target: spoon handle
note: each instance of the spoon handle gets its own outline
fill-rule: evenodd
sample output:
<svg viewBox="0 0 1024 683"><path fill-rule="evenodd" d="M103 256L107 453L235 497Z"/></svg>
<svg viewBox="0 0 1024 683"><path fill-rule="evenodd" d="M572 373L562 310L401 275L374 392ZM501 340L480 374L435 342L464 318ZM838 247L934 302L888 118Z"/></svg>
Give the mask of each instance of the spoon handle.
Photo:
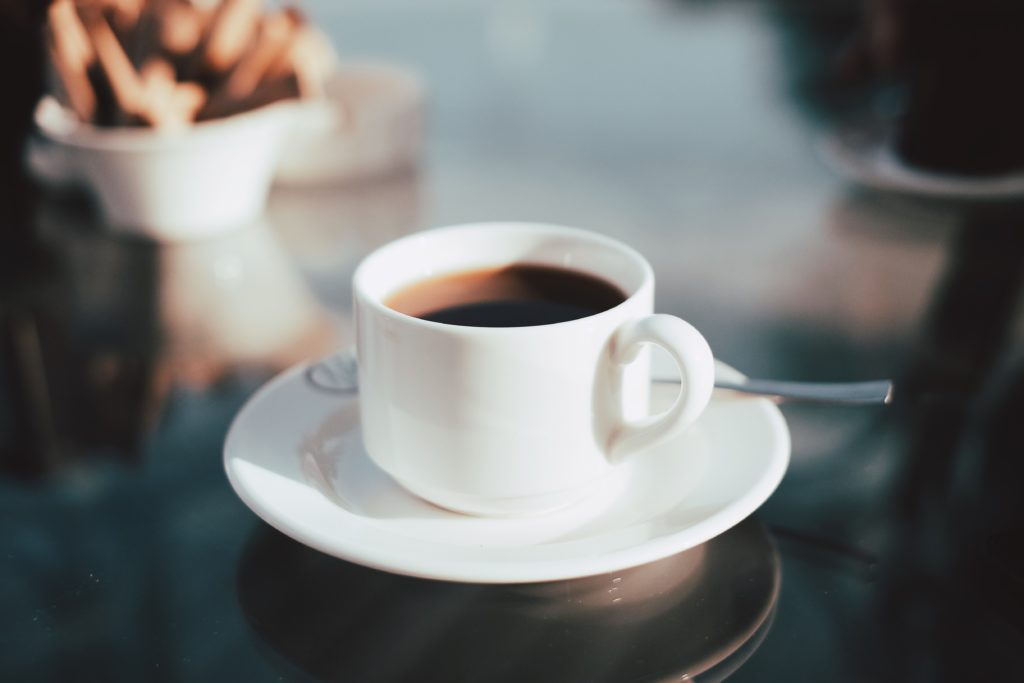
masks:
<svg viewBox="0 0 1024 683"><path fill-rule="evenodd" d="M796 382L756 379L749 379L737 382L716 379L716 388L748 394L752 394L790 400L820 402L843 404L888 404L892 401L893 383L889 380L840 383ZM679 380L654 380L659 383L677 383Z"/></svg>
<svg viewBox="0 0 1024 683"><path fill-rule="evenodd" d="M716 378L715 388L782 399L847 404L888 404L891 400L893 387L891 380L847 383L813 383L750 379L734 382ZM306 371L307 380L317 388L334 393L352 393L358 391L358 370L353 352L339 352L309 366ZM653 379L656 384L679 384L679 379Z"/></svg>

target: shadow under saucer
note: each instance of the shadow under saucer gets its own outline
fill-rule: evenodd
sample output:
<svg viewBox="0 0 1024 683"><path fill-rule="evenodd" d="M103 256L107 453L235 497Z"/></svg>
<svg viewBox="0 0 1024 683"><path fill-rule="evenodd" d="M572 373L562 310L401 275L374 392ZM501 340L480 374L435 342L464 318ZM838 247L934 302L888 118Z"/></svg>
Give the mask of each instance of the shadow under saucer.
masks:
<svg viewBox="0 0 1024 683"><path fill-rule="evenodd" d="M249 540L238 570L238 598L244 616L276 665L295 668L316 680L401 681L579 681L662 680L701 676L701 680L721 680L751 656L769 629L781 582L780 559L769 534L757 520L750 519L701 546L656 562L605 575L535 584L485 585L433 581L380 572L322 554L262 524Z"/></svg>

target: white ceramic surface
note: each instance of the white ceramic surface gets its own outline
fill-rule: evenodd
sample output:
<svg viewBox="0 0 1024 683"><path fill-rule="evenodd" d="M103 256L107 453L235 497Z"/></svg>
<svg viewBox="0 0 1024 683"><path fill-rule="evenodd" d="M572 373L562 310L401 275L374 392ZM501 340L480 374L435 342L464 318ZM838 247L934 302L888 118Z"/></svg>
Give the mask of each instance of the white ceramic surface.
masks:
<svg viewBox="0 0 1024 683"><path fill-rule="evenodd" d="M199 123L184 129L163 132L140 128L102 128L80 123L51 97L43 98L36 110L36 125L51 145L36 148L29 160L40 175L69 182L83 183L93 190L107 221L114 230L169 241L194 239L249 223L262 214L281 151L298 113L294 102L282 102L223 119Z"/></svg>
<svg viewBox="0 0 1024 683"><path fill-rule="evenodd" d="M907 164L893 151L891 126L879 121L850 123L833 130L820 139L818 145L822 157L838 174L864 186L883 191L927 197L960 200L1001 200L1024 196L1024 172L991 177L974 177L934 172Z"/></svg>
<svg viewBox="0 0 1024 683"><path fill-rule="evenodd" d="M777 406L764 399L716 396L693 428L633 460L575 504L546 515L530 517L473 517L440 509L408 493L371 462L363 449L359 427L359 399L318 392L305 379L306 366L297 366L267 384L241 410L230 429L224 448L225 469L236 494L260 517L294 539L336 557L391 572L436 579L483 583L526 583L590 576L637 566L692 548L726 531L754 512L773 493L787 468L790 450L789 431ZM674 389L660 385L653 388L652 405L660 408L672 400ZM741 375L720 363L716 371L725 377Z"/></svg>
<svg viewBox="0 0 1024 683"><path fill-rule="evenodd" d="M408 489L435 504L476 515L527 514L550 511L578 499L626 459L690 426L708 403L714 383L714 361L706 340L690 325L676 317L653 314L654 278L650 266L637 252L617 241L579 229L532 223L479 223L420 232L395 241L371 253L358 267L353 278L363 437L372 460ZM433 276L518 263L527 263L572 268L616 284L627 296L624 302L603 312L562 323L522 327L475 327L435 323L400 313L383 303L394 291ZM662 414L648 416L648 354L640 351L648 342L660 346L677 362L683 380L677 400Z"/></svg>
<svg viewBox="0 0 1024 683"><path fill-rule="evenodd" d="M345 182L383 175L415 164L422 142L423 112L425 89L423 81L415 72L401 66L379 63L346 63L339 65L325 86L325 97L299 103L296 125L290 133L275 175L275 182L284 185L301 185Z"/></svg>

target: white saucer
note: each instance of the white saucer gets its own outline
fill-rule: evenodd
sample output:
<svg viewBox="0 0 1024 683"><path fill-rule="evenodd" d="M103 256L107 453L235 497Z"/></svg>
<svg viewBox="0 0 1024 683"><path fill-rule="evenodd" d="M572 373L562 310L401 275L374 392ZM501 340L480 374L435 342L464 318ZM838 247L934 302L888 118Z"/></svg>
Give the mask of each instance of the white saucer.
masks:
<svg viewBox="0 0 1024 683"><path fill-rule="evenodd" d="M935 172L909 165L895 153L892 142L893 136L892 126L883 121L860 121L843 125L824 136L819 142L819 149L825 161L839 174L854 182L878 190L933 198L976 201L1012 199L1024 195L1024 173L1013 173L999 176L985 177L962 176Z"/></svg>
<svg viewBox="0 0 1024 683"><path fill-rule="evenodd" d="M790 450L789 430L778 408L766 399L716 396L701 419L683 435L632 460L585 499L568 508L542 516L523 518L479 518L442 510L406 492L369 460L360 443L357 397L323 393L309 385L303 364L284 373L263 387L237 415L225 442L224 459L228 478L239 497L261 518L292 538L328 554L366 566L412 576L473 583L529 583L596 575L648 563L696 546L728 530L756 510L777 487L787 467ZM670 402L675 388L655 385L653 407ZM718 375L740 377L737 372L719 363Z"/></svg>

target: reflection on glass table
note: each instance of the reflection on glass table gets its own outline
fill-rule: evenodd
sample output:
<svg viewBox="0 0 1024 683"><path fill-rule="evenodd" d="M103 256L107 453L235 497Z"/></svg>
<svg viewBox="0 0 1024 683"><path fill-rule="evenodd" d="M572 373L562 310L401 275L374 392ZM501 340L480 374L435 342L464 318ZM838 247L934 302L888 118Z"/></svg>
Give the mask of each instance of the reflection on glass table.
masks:
<svg viewBox="0 0 1024 683"><path fill-rule="evenodd" d="M768 629L781 584L780 560L765 527L752 519L700 547L638 568L588 578L537 584L490 586L429 581L374 571L318 553L261 524L250 537L238 568L238 600L251 628L266 645L265 656L288 678L298 670L316 680L595 681L721 680L750 656Z"/></svg>

